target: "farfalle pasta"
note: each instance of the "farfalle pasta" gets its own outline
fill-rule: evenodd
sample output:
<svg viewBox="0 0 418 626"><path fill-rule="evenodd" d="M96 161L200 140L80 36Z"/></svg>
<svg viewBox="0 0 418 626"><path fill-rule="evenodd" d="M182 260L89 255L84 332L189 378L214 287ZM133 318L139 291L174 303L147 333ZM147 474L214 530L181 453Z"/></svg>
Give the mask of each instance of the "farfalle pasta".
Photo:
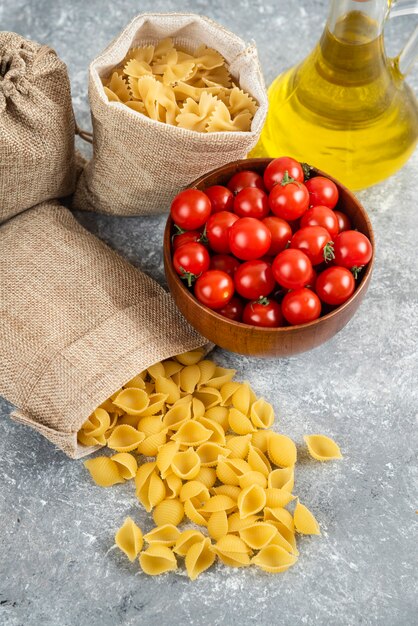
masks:
<svg viewBox="0 0 418 626"><path fill-rule="evenodd" d="M132 561L138 557L143 573L154 575L178 569L177 557L184 558L185 569L191 580L195 580L217 560L229 567L246 567L252 564L269 573L282 573L297 562L296 534L321 534L315 516L293 495L295 465L297 460L295 444L289 437L271 430L274 413L272 405L262 398L258 398L248 383L237 383L231 380L236 371L220 367L203 357L203 350L195 350L152 366L129 381L91 414L79 434L80 442L96 436L116 453L87 460L85 464L95 482L103 488L134 479L137 499L152 517L155 525L146 535L129 516L115 535L115 543ZM318 455L339 458L335 442L323 435L310 435L306 441ZM181 531L182 523L200 526ZM143 540L148 546L143 551Z"/></svg>
<svg viewBox="0 0 418 626"><path fill-rule="evenodd" d="M253 117L258 108L257 101L234 83L229 71L227 62L219 52L203 44L193 52L187 52L176 47L171 37L160 41L156 46L150 45L130 49L118 66L113 69L107 77L102 77L102 84L109 101L122 103L139 113L159 122L177 126L184 129L203 133L249 131Z"/></svg>

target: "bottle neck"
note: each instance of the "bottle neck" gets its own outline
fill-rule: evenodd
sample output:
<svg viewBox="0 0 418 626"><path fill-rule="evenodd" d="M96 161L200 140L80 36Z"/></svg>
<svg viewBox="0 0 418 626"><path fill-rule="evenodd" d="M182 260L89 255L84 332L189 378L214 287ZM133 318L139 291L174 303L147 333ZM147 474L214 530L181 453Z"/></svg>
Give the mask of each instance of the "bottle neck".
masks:
<svg viewBox="0 0 418 626"><path fill-rule="evenodd" d="M327 29L338 39L347 43L366 43L372 41L382 34L384 23L393 0L330 0L330 7L327 22Z"/></svg>

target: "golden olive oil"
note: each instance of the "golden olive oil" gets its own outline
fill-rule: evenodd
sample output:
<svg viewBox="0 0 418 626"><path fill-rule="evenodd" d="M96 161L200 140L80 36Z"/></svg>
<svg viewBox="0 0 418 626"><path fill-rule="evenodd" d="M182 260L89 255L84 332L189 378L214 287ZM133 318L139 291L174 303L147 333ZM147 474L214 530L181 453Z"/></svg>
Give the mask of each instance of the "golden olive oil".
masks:
<svg viewBox="0 0 418 626"><path fill-rule="evenodd" d="M269 114L259 142L250 156L272 156L287 155L310 163L334 176L350 188L356 190L367 187L389 176L402 166L412 153L418 138L418 108L415 96L403 80L394 62L386 59L382 35L378 33L378 24L360 11L352 11L337 22L333 34L326 28L318 45L302 64L280 75L269 88Z"/></svg>

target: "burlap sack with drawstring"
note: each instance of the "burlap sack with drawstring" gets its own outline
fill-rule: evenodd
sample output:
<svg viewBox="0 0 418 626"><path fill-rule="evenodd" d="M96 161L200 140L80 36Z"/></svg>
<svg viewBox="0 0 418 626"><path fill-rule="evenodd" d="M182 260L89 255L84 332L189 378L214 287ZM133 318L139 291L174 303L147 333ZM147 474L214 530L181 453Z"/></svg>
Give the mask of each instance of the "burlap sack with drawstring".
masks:
<svg viewBox="0 0 418 626"><path fill-rule="evenodd" d="M70 456L76 458L88 454L93 450L77 445L77 432L92 411L133 376L155 362L197 347L207 343L186 322L177 309L170 295L152 279L139 271L80 225L69 211L57 202L48 202L31 209L0 226L0 289L0 394L19 408L13 415L15 419L36 429Z"/></svg>
<svg viewBox="0 0 418 626"><path fill-rule="evenodd" d="M66 66L48 46L42 46L11 32L0 32L0 223L26 209L46 200L66 196L73 192L75 184L74 143L74 123L69 80Z"/></svg>
<svg viewBox="0 0 418 626"><path fill-rule="evenodd" d="M233 160L244 158L258 140L267 112L267 97L255 47L250 45L211 20L194 14L145 14L134 18L118 37L91 63L89 73L89 96L93 127L93 158L87 165L79 180L74 199L74 208L121 215L143 215L167 211L174 195L202 175ZM110 75L112 68L121 62L130 48L155 43L168 36L173 37L174 43L192 51L202 44L214 48L222 54L230 65L231 75L259 104L250 132L199 133L154 121L120 103L108 101L99 77Z"/></svg>

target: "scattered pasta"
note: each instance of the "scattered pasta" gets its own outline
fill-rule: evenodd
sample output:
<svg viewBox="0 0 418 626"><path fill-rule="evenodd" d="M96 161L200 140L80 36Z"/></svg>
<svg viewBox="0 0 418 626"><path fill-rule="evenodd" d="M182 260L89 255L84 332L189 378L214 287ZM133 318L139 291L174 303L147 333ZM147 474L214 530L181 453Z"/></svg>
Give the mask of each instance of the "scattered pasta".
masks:
<svg viewBox="0 0 418 626"><path fill-rule="evenodd" d="M245 132L250 130L253 117L258 107L254 99L233 82L226 60L214 49L202 45L193 54L175 46L171 37L159 42L156 46L152 45L130 49L120 64L114 68L109 76L102 78L103 88L109 102L122 103L131 109L156 121L176 126L196 132Z"/></svg>
<svg viewBox="0 0 418 626"><path fill-rule="evenodd" d="M115 535L115 543L133 562L138 558L143 572L152 576L178 569L178 558L183 558L187 575L193 581L217 560L230 567L246 567L253 564L267 573L282 573L297 562L296 534L320 534L319 524L313 514L293 494L297 448L289 437L271 430L274 419L273 407L263 398L258 398L247 382L241 383L232 380L236 371L220 367L203 357L203 350L195 350L152 366L129 381L92 413L78 433L79 444L89 446L106 445L113 453L109 456L98 456L84 463L97 485L107 487L133 480L139 503L151 514L155 525L146 535L129 516ZM334 441L324 435L311 435L304 438L312 457L321 461L341 458L341 451ZM139 74L145 67L150 54L144 51L142 60L133 56L131 66ZM182 531L178 526L185 522L198 525L200 529L189 528ZM164 70L168 76L179 69L167 62Z"/></svg>

